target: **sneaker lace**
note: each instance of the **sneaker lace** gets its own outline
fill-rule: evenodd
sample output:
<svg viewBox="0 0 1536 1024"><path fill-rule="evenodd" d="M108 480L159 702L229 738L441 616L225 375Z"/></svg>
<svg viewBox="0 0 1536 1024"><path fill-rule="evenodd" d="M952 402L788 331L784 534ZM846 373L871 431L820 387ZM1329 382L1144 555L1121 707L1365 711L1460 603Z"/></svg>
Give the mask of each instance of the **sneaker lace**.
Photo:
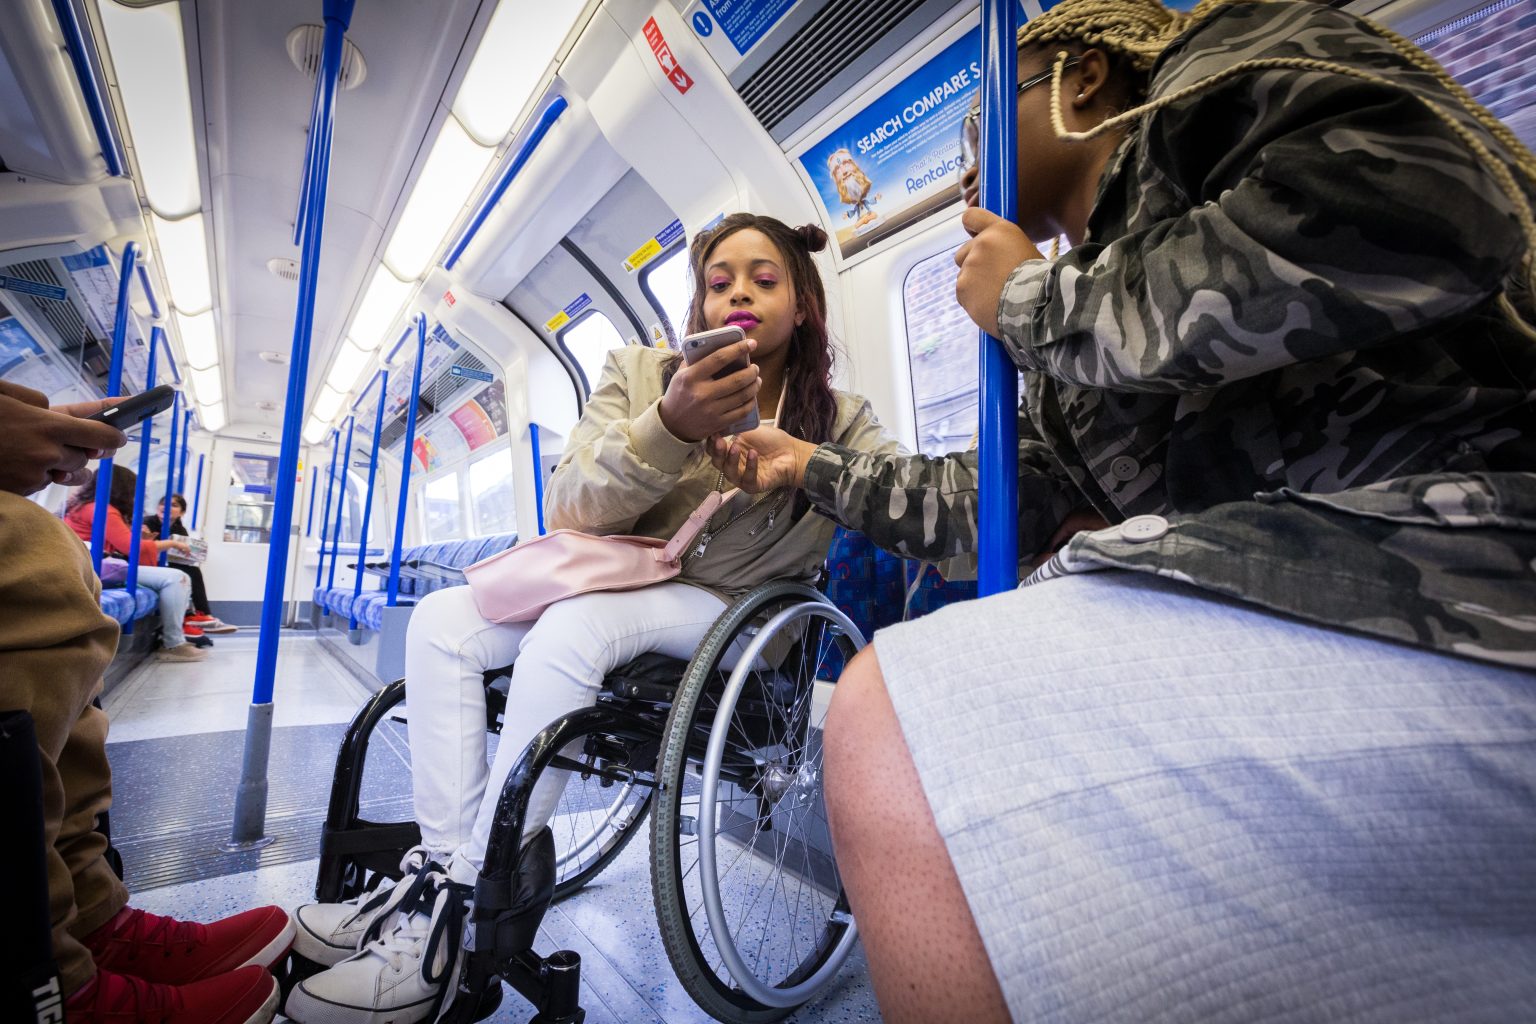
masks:
<svg viewBox="0 0 1536 1024"><path fill-rule="evenodd" d="M394 971L401 971L404 958L419 959L422 980L439 988L430 1019L434 1019L445 997L454 986L452 974L456 967L463 937L464 924L473 887L450 881L445 869L434 861L427 860L408 883L403 880L387 903L388 909L373 920L359 941L359 949L386 959Z"/></svg>
<svg viewBox="0 0 1536 1024"><path fill-rule="evenodd" d="M431 863L429 851L423 846L417 846L408 851L401 860L400 866L403 873L400 881L388 888L367 889L356 896L343 902L355 906L354 910L342 923L343 929L368 916L377 913L377 919L387 918L406 897L412 877L418 875L426 864ZM359 940L359 949L366 936L366 935Z"/></svg>

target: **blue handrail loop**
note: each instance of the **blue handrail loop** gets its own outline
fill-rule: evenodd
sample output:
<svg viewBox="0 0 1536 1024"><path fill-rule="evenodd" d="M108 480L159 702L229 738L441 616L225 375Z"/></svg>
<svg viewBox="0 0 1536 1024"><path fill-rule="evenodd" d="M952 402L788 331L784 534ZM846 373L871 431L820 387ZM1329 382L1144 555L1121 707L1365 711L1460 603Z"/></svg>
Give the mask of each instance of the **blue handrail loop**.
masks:
<svg viewBox="0 0 1536 1024"><path fill-rule="evenodd" d="M53 0L53 6L97 138L108 173L113 177L123 176L124 171L122 153L113 130L101 87L89 58L86 41L70 0Z"/></svg>
<svg viewBox="0 0 1536 1024"><path fill-rule="evenodd" d="M333 487L336 479L337 457L340 438L340 430L332 428L332 449L327 480L321 526L321 533L315 583L315 587L319 588L324 575L326 561L327 539L330 529L330 513Z"/></svg>
<svg viewBox="0 0 1536 1024"><path fill-rule="evenodd" d="M263 835L267 800L267 765L271 744L272 706L295 499L294 490L299 455L325 213L336 101L344 40L353 12L353 0L324 0L325 33L311 131L314 158L303 195L304 207L299 288L291 353L253 691L249 711L241 779L237 792L230 846L244 849L272 841Z"/></svg>
<svg viewBox="0 0 1536 1024"><path fill-rule="evenodd" d="M533 128L508 165L501 173L485 198L477 208L464 232L455 244L444 262L444 267L451 270L467 248L501 197L526 164L549 130L568 107L568 101L563 96L556 96L541 113Z"/></svg>
<svg viewBox="0 0 1536 1024"><path fill-rule="evenodd" d="M982 597L1011 589L1018 583L1017 370L1000 340L980 331L979 509L979 553L978 592ZM984 208L1010 221L1017 219L1017 176L1016 107L1018 0L982 0L983 97L981 127L981 203Z"/></svg>
<svg viewBox="0 0 1536 1024"><path fill-rule="evenodd" d="M417 347L407 417L407 425L401 453L401 475L396 520L387 587L387 605L393 607L397 604L405 524L408 510L410 481L414 457L414 443L417 426L418 407L426 341L426 317L424 313L416 317Z"/></svg>
<svg viewBox="0 0 1536 1024"><path fill-rule="evenodd" d="M356 606L361 593L377 469L379 450L383 426L384 411L387 397L388 371L381 369L378 373L378 393L376 417L371 446L367 489L363 509L353 590L353 611L349 620L349 629L357 630Z"/></svg>
<svg viewBox="0 0 1536 1024"><path fill-rule="evenodd" d="M121 257L119 284L112 339L112 347L106 398L120 397L122 391L122 376L127 324L130 311L128 296L139 255L139 248L136 242L127 242ZM100 576L105 540L105 532L110 495L113 461L110 456L100 460L97 471L91 550L92 561L95 572Z"/></svg>

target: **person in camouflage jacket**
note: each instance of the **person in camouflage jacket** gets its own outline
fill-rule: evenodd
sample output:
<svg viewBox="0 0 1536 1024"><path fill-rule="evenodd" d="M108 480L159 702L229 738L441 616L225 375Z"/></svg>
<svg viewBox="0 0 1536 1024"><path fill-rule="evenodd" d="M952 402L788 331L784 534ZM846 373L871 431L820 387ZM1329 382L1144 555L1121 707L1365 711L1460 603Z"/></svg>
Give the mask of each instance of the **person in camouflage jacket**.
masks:
<svg viewBox="0 0 1536 1024"><path fill-rule="evenodd" d="M1168 530L1128 542L1119 528L1076 534L1046 574L1110 565L1175 577L1303 618L1488 660L1536 667L1536 338L1506 313L1511 294L1529 318L1528 247L1515 201L1436 109L1502 159L1517 159L1432 73L1348 14L1301 1L1229 4L1161 53L1146 99L1172 99L1134 122L1114 144L1080 238L1060 259L1042 260L1018 228L980 210L967 210L960 287L965 302L967 259L1004 268L1006 282L975 279L971 314L1000 338L1023 373L1019 433L1019 550L1028 564L1048 549L1071 511L1088 508L1110 525L1144 514L1166 518ZM977 455L879 456L826 445L799 454L804 489L819 510L893 552L934 562L976 551ZM1244 60L1341 60L1379 76L1373 81L1291 66L1261 68L1179 98L1174 94ZM1028 170L1021 171L1021 221L1047 235L1064 225L1032 211ZM1330 581L1330 600L1317 601L1319 579Z"/></svg>

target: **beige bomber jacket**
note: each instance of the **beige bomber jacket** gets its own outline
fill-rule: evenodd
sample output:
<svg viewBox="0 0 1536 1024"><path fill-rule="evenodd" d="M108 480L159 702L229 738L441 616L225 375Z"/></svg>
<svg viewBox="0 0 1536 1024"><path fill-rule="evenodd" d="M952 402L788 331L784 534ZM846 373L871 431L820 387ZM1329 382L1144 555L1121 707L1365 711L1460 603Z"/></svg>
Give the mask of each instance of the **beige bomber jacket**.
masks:
<svg viewBox="0 0 1536 1024"><path fill-rule="evenodd" d="M632 344L610 352L600 378L550 480L543 500L548 529L573 529L598 535L631 534L667 539L671 537L720 481L701 444L677 439L665 428L659 414L663 375L672 353ZM767 521L779 495L739 495L713 517L713 534L703 555L695 555L696 543L686 552L680 580L732 599L761 582L777 578L810 579L825 558L836 524L815 511L804 511L795 519L796 503L787 501L769 526ZM856 451L902 455L906 451L878 422L864 397L838 391L833 442ZM745 514L722 531L721 526L745 510Z"/></svg>

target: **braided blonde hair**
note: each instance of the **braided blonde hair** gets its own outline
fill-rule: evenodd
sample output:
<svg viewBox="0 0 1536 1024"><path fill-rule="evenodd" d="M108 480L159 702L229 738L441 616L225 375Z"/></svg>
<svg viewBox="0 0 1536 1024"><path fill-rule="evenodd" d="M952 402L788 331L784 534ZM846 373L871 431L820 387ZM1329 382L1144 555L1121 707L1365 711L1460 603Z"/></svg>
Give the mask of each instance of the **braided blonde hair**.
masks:
<svg viewBox="0 0 1536 1024"><path fill-rule="evenodd" d="M1366 22L1411 64L1434 77L1464 111L1498 141L1505 153L1497 155L1445 105L1408 90L1403 84L1368 70L1337 62L1303 57L1258 58L1242 61L1200 81L1110 117L1086 132L1068 132L1061 114L1061 88L1068 52L1058 51L1053 65L1051 115L1055 137L1065 141L1087 141L1126 125L1143 116L1252 70L1287 69L1331 73L1411 92L1443 123L1487 169L1512 204L1526 244L1522 262L1524 282L1536 303L1536 211L1520 179L1536 191L1536 156L1500 121L1485 108L1432 57L1403 36L1370 21ZM1203 0L1189 12L1172 11L1157 0L1066 0L1018 29L1017 46L1070 42L1100 48L1128 62L1134 70L1146 75L1166 48L1193 24L1234 0ZM1504 291L1497 298L1504 315L1522 332L1536 341L1536 330L1522 318Z"/></svg>

